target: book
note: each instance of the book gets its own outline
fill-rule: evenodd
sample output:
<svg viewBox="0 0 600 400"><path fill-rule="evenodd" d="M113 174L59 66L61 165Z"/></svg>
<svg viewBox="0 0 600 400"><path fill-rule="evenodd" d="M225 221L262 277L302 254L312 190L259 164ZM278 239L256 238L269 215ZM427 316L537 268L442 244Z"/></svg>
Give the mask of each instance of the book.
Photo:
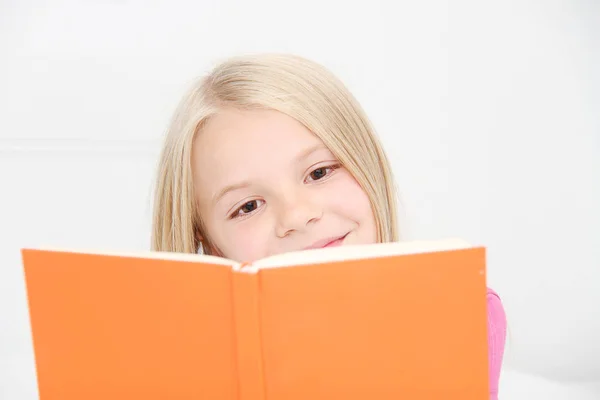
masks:
<svg viewBox="0 0 600 400"><path fill-rule="evenodd" d="M153 252L134 254L94 251L24 248L22 253L40 400L210 399L214 400L379 399L437 399L488 400L488 373L485 247L472 246L458 238L438 241L388 243L330 248L277 255L251 263L241 263L206 255Z"/></svg>

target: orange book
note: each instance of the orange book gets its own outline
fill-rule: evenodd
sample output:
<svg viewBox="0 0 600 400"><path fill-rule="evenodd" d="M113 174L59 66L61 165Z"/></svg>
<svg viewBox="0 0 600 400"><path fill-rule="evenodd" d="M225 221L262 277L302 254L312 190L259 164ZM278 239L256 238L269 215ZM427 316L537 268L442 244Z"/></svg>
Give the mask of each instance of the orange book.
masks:
<svg viewBox="0 0 600 400"><path fill-rule="evenodd" d="M488 400L488 381L485 248L470 246L459 239L340 247L284 254L243 265L216 257L174 253L122 254L60 250L22 249L40 400L146 400L205 399L218 400L433 399Z"/></svg>

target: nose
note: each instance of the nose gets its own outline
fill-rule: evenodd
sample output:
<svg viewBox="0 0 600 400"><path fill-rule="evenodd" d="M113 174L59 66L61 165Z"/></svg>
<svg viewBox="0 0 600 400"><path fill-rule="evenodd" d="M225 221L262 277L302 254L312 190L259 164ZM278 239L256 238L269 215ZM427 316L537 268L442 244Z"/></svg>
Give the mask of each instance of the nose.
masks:
<svg viewBox="0 0 600 400"><path fill-rule="evenodd" d="M276 227L276 233L278 237L282 238L290 234L295 231L302 231L322 218L322 210L317 203L313 201L307 196L302 196L296 192L295 196L284 199L279 206L280 209L278 213Z"/></svg>

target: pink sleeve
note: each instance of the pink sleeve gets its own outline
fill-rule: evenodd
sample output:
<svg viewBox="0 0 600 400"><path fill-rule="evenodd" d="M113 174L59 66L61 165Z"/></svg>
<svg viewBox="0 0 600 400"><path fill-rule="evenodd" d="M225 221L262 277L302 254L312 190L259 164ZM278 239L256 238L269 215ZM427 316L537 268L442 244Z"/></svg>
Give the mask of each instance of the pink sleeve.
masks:
<svg viewBox="0 0 600 400"><path fill-rule="evenodd" d="M488 288L487 295L488 335L489 370L490 400L498 400L498 390L500 374L504 352L506 333L506 316L499 296L492 290Z"/></svg>

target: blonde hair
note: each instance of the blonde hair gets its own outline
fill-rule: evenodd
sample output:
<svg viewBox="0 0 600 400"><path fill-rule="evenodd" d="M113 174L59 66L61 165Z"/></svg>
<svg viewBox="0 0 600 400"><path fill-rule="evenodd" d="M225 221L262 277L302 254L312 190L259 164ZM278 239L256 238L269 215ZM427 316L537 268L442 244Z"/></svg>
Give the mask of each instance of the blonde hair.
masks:
<svg viewBox="0 0 600 400"><path fill-rule="evenodd" d="M197 250L199 234L206 238L194 193L192 164L192 142L208 119L224 108L276 110L297 120L320 139L339 160L364 190L370 200L375 218L379 242L398 241L397 213L394 182L388 159L370 123L358 102L340 81L328 70L316 63L298 56L281 54L262 54L233 57L218 65L189 90L177 107L168 130L160 158L155 190L152 230L152 250L191 253Z"/></svg>

